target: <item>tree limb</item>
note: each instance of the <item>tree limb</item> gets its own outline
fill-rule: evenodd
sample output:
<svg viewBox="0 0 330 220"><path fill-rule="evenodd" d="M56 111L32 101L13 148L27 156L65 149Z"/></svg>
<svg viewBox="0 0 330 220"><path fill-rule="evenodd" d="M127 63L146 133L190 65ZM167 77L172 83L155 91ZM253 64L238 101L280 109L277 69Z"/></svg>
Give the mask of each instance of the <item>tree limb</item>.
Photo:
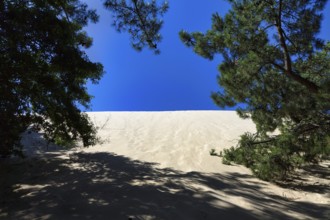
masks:
<svg viewBox="0 0 330 220"><path fill-rule="evenodd" d="M141 23L143 32L145 33L147 37L146 41L147 41L150 47L157 49L157 45L153 43L151 39L153 38L151 37L150 37L148 32L147 29L145 22L145 21L142 16L141 17L140 11L137 5L137 1L135 0L133 0L134 8L135 8L135 12L137 15Z"/></svg>
<svg viewBox="0 0 330 220"><path fill-rule="evenodd" d="M310 91L314 93L318 93L319 87L314 83L304 78L299 75L294 73L292 67L292 62L287 45L285 41L285 34L283 31L281 23L282 23L281 19L282 13L282 0L280 0L279 5L278 17L276 23L277 32L280 42L281 46L284 56L284 63L285 67L284 68L284 74L285 74L292 79L307 87Z"/></svg>

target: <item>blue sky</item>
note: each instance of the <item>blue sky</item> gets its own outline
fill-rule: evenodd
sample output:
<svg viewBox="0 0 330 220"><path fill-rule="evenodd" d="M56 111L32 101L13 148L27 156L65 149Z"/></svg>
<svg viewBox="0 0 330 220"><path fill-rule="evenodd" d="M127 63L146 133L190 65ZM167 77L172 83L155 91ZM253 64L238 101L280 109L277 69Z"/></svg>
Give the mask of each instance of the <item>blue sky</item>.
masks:
<svg viewBox="0 0 330 220"><path fill-rule="evenodd" d="M85 0L91 8L97 9L100 19L97 24L91 24L85 28L89 36L93 37L93 46L87 50L87 54L92 61L99 62L104 65L105 74L98 85L88 84L88 92L94 96L92 103L92 111L157 111L180 110L219 110L210 97L211 92L220 90L216 80L218 66L222 59L218 57L212 61L207 60L195 54L191 49L184 46L179 39L178 32L183 29L189 31L205 31L209 29L211 24L211 14L217 12L223 16L230 7L224 0L195 1L189 0L169 0L170 7L164 18L164 25L161 31L163 39L159 46L162 54L156 55L146 49L141 52L135 51L130 45L128 33L117 33L111 25L112 20L110 12L104 9L102 5L103 0ZM322 37L329 40L329 32L330 7L329 2L325 11L322 33Z"/></svg>

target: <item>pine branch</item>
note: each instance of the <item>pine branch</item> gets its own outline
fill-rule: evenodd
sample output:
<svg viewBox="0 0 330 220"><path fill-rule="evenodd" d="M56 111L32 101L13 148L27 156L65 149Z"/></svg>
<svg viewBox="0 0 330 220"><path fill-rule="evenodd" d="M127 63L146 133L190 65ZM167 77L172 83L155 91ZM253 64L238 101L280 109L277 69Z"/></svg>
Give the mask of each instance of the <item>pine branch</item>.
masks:
<svg viewBox="0 0 330 220"><path fill-rule="evenodd" d="M292 79L298 82L307 87L310 91L314 93L318 93L319 87L314 83L304 78L299 75L294 73L292 67L292 62L290 54L286 44L285 35L281 23L282 25L282 0L280 0L279 5L278 17L275 25L277 29L277 32L284 55L284 66L285 64L284 70L284 74L285 74Z"/></svg>
<svg viewBox="0 0 330 220"><path fill-rule="evenodd" d="M143 32L144 32L147 37L147 38L146 42L147 41L150 47L157 49L157 45L153 43L152 42L152 37L150 37L148 31L147 32L147 27L145 23L145 20L143 18L137 5L137 0L133 0L133 2L135 10L134 10L138 17L140 21L142 26L141 28Z"/></svg>

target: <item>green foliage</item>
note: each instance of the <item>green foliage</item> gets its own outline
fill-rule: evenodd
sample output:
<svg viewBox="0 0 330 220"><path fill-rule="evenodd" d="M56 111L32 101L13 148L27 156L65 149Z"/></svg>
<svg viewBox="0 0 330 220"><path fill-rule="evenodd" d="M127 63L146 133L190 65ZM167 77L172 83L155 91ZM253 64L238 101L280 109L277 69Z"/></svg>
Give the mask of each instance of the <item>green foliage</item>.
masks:
<svg viewBox="0 0 330 220"><path fill-rule="evenodd" d="M86 86L87 80L96 84L104 72L101 64L90 62L83 49L91 46L92 40L82 29L90 22L95 22L99 19L94 10L88 10L86 5L77 0L64 1L60 0L23 0L17 1L5 0L0 2L0 121L0 154L4 156L20 152L20 133L30 126L38 130L42 129L48 139L62 145L70 145L77 140L81 140L86 147L95 143L95 129L86 115L80 112L78 105L88 108L91 97L87 92Z"/></svg>
<svg viewBox="0 0 330 220"><path fill-rule="evenodd" d="M286 1L280 0L261 1L257 0L230 0L232 8L223 18L218 14L213 15L211 29L205 33L196 32L190 33L182 31L180 35L181 39L187 46L192 47L196 53L208 59L212 59L217 54L222 54L223 60L219 67L218 83L224 90L211 94L214 101L219 107L232 106L243 103L245 107L238 108L238 115L243 118L251 118L256 125L257 135L246 134L241 137L238 147L223 151L223 158L225 163L235 162L250 167L257 176L267 180L283 178L296 167L304 163L316 162L329 154L330 110L330 43L318 38L322 17L322 12L327 1L299 0ZM269 134L275 131L280 131L276 137Z"/></svg>
<svg viewBox="0 0 330 220"><path fill-rule="evenodd" d="M210 155L213 156L217 156L216 150L215 149L211 149L210 151Z"/></svg>
<svg viewBox="0 0 330 220"><path fill-rule="evenodd" d="M161 36L159 32L162 26L163 22L160 18L168 9L168 3L166 2L158 5L156 0L151 0L150 2L142 0L105 0L104 6L113 13L114 20L113 25L119 32L126 31L130 34L131 38L132 45L136 50L141 51L146 45L157 54L160 52L156 45L161 41Z"/></svg>
<svg viewBox="0 0 330 220"><path fill-rule="evenodd" d="M91 62L83 50L92 45L92 40L82 29L90 22L97 22L98 16L94 10L89 10L86 4L82 3L78 0L23 0L17 1L5 0L0 2L0 132L0 155L6 156L21 153L20 134L29 127L44 131L46 139L63 146L74 146L79 139L86 147L97 143L96 130L85 114L81 113L78 106L89 108L89 104L92 97L87 93L86 83L90 80L93 84L98 82L103 73L103 68L101 64ZM113 0L104 0L104 6L112 12L114 17L114 25L118 31L126 31L130 33L133 47L139 51L146 46L158 53L157 44L161 39L159 32L162 25L161 17L167 10L169 6L166 2L160 5L155 1L148 2L140 0L121 1Z"/></svg>

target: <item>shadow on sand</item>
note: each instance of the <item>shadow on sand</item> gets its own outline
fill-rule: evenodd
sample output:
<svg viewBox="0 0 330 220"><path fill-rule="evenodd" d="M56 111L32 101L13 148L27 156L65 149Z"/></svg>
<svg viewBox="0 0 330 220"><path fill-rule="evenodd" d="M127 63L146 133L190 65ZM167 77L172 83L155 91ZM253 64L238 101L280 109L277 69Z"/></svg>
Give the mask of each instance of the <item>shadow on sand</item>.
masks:
<svg viewBox="0 0 330 220"><path fill-rule="evenodd" d="M310 165L307 165L292 175L289 179L289 181L277 182L278 185L284 188L285 188L302 191L306 192L317 193L321 194L328 193L329 197L329 203L330 201L330 185L326 183L321 183L325 181L322 180L329 180L330 178L330 166L325 164L322 165L318 164L314 164ZM310 182L308 178L311 178L316 181ZM322 181L319 182L316 180L320 180Z"/></svg>
<svg viewBox="0 0 330 220"><path fill-rule="evenodd" d="M70 159L62 159L55 154L51 154L45 159L38 159L26 161L12 166L1 174L0 209L0 219L117 219L210 219L292 219L289 210L301 214L306 219L327 219L329 207L302 202L291 201L279 196L274 195L270 192L266 193L260 190L261 185L257 185L250 176L236 173L216 174L208 174L195 172L185 173L177 170L157 168L157 164L135 161L123 156L116 155L109 153L75 153L70 155ZM244 209L237 204L230 203L225 196L232 196L243 197L250 205L250 210Z"/></svg>

